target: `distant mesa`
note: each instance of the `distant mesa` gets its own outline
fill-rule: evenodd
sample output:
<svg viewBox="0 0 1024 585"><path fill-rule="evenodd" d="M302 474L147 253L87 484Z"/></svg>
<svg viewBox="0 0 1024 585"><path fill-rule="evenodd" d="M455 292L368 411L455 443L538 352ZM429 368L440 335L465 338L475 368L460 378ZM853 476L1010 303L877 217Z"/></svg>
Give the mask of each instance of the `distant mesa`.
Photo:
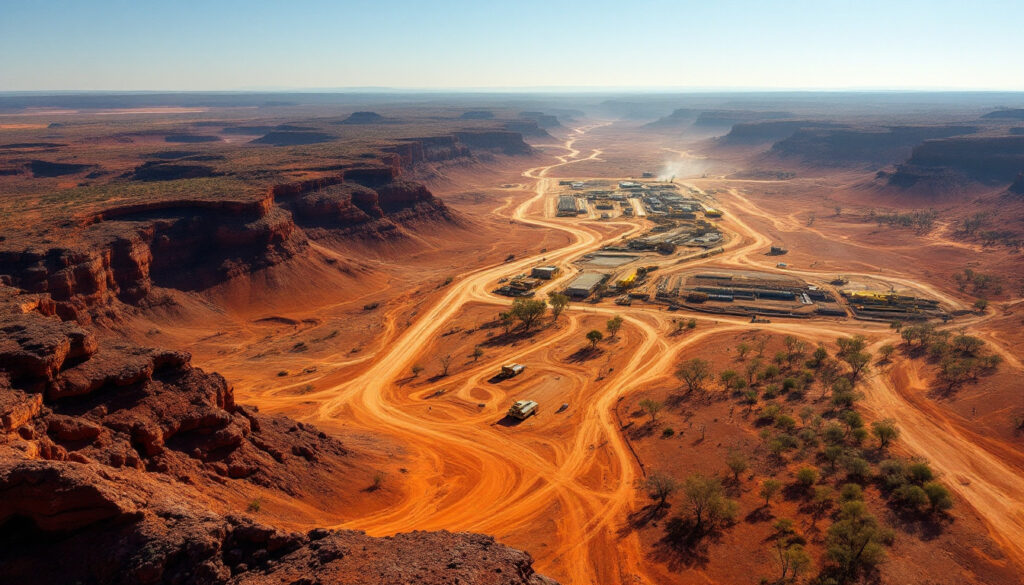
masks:
<svg viewBox="0 0 1024 585"><path fill-rule="evenodd" d="M171 150L167 151L159 151L147 154L145 157L163 160L177 160L200 161L211 161L224 160L227 158L222 155L206 154L196 151L188 151Z"/></svg>
<svg viewBox="0 0 1024 585"><path fill-rule="evenodd" d="M353 113L344 120L337 123L341 124L350 125L383 123L387 120L378 113L370 111L358 111Z"/></svg>
<svg viewBox="0 0 1024 585"><path fill-rule="evenodd" d="M467 111L460 115L458 119L467 120L482 120L493 119L495 115L493 112L484 110L474 110L470 111Z"/></svg>
<svg viewBox="0 0 1024 585"><path fill-rule="evenodd" d="M747 122L735 124L728 134L718 139L718 143L724 145L746 145L777 141L791 136L797 131L803 129L823 129L840 127L841 125L834 123L809 120L782 120L778 121Z"/></svg>
<svg viewBox="0 0 1024 585"><path fill-rule="evenodd" d="M905 160L915 146L926 140L976 133L977 127L954 125L938 125L934 126L897 126L881 128L801 128L787 138L775 143L769 151L769 155L800 160L804 162L833 167L852 165L873 165L882 166Z"/></svg>
<svg viewBox="0 0 1024 585"><path fill-rule="evenodd" d="M671 114L670 114L647 124L646 127L666 127L671 128L676 127L689 126L694 123L701 111L688 108L675 109ZM617 104L616 109L624 109L627 115L631 114L635 115L628 106L628 104Z"/></svg>
<svg viewBox="0 0 1024 585"><path fill-rule="evenodd" d="M925 178L936 175L948 175L985 183L1012 183L1016 186L1024 165L1024 136L962 136L939 140L928 140L915 147L911 156L889 179L889 183L898 186L910 186Z"/></svg>
<svg viewBox="0 0 1024 585"><path fill-rule="evenodd" d="M505 123L504 128L509 131L518 133L525 137L544 138L553 138L545 129L541 128L536 120L522 119L524 120L512 120Z"/></svg>
<svg viewBox="0 0 1024 585"><path fill-rule="evenodd" d="M149 161L137 167L131 174L132 179L142 181L166 181L182 179L211 177L216 175L214 168L206 165L195 165L169 164L162 161Z"/></svg>
<svg viewBox="0 0 1024 585"><path fill-rule="evenodd" d="M1024 127L1015 127L1009 129L1009 134L1014 135L1024 135Z"/></svg>
<svg viewBox="0 0 1024 585"><path fill-rule="evenodd" d="M221 132L224 134L235 135L261 135L276 131L288 132L315 131L315 128L291 125L285 124L273 126L232 126L224 127Z"/></svg>
<svg viewBox="0 0 1024 585"><path fill-rule="evenodd" d="M699 114L694 122L694 126L703 127L730 127L736 124L747 122L753 122L763 120L794 118L793 114L788 112L776 111L734 110L714 110L710 111L704 111Z"/></svg>
<svg viewBox="0 0 1024 585"><path fill-rule="evenodd" d="M598 105L599 110L604 114L613 117L626 120L649 120L666 116L666 112L672 112L672 106L668 106L661 102L640 102L617 100L605 100Z"/></svg>
<svg viewBox="0 0 1024 585"><path fill-rule="evenodd" d="M172 150L160 151L147 154L146 157L168 160L179 159L195 155L202 154L198 151Z"/></svg>
<svg viewBox="0 0 1024 585"><path fill-rule="evenodd" d="M75 174L86 170L95 166L94 165L69 163L59 163L40 160L32 160L26 164L26 168L30 171L34 178L49 178Z"/></svg>
<svg viewBox="0 0 1024 585"><path fill-rule="evenodd" d="M165 136L164 141L170 143L197 143L220 142L220 138L216 136L206 135L182 134L171 134Z"/></svg>
<svg viewBox="0 0 1024 585"><path fill-rule="evenodd" d="M545 129L549 129L562 127L562 124L558 120L557 116L535 111L524 111L519 114L519 117L522 118L535 121L538 127Z"/></svg>
<svg viewBox="0 0 1024 585"><path fill-rule="evenodd" d="M0 145L0 150L38 149L39 148L57 148L67 146L66 144L49 142L24 142L20 143L11 143Z"/></svg>
<svg viewBox="0 0 1024 585"><path fill-rule="evenodd" d="M496 150L508 155L528 154L532 152L532 148L524 142L521 133L509 131L487 130L479 131L463 131L454 133L455 138L463 144L474 150Z"/></svg>
<svg viewBox="0 0 1024 585"><path fill-rule="evenodd" d="M1017 175L1017 177L1013 184L1009 187L1008 191L1013 194L1020 195L1024 195L1024 172Z"/></svg>
<svg viewBox="0 0 1024 585"><path fill-rule="evenodd" d="M273 131L268 133L260 138L251 141L252 144L262 144L274 146L290 146L314 144L328 142L334 140L334 137L328 134L320 132Z"/></svg>
<svg viewBox="0 0 1024 585"><path fill-rule="evenodd" d="M1005 109L1000 109L981 116L984 119L1001 119L1024 120L1024 109L1018 108L1015 109L1007 108Z"/></svg>

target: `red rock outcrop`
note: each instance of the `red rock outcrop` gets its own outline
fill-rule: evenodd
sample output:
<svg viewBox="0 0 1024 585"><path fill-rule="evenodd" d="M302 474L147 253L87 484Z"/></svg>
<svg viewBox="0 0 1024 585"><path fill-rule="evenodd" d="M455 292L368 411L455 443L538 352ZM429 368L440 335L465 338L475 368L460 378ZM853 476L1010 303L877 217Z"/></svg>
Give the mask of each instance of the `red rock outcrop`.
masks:
<svg viewBox="0 0 1024 585"><path fill-rule="evenodd" d="M48 294L56 304L56 310L63 318L89 321L91 311L114 300L136 305L148 298L154 286L185 290L202 290L244 274L285 261L308 248L307 228L316 228L316 236L326 231L335 237L377 239L399 237L401 225L423 219L454 222L454 215L421 184L400 179L401 169L378 165L345 169L339 174L293 183L276 185L249 199L169 200L117 206L81 217L62 245L46 247L15 239L0 241L0 279L27 291Z"/></svg>
<svg viewBox="0 0 1024 585"><path fill-rule="evenodd" d="M458 582L517 585L544 585L552 582L533 573L529 555L498 545L489 537L465 534L417 533L376 540L358 532L314 530L304 535L257 523L250 518L216 513L208 504L219 489L235 492L239 481L299 499L333 492L352 471L348 451L335 440L307 425L235 404L232 389L222 377L190 366L188 354L151 349L97 336L82 327L39 311L49 305L5 286L0 288L0 570L4 583L209 584L318 583L323 585L374 582L435 584Z"/></svg>
<svg viewBox="0 0 1024 585"><path fill-rule="evenodd" d="M463 131L455 132L454 135L457 140L471 149L490 150L512 155L529 154L533 149L523 141L522 133L517 132L494 130L475 130L473 131Z"/></svg>

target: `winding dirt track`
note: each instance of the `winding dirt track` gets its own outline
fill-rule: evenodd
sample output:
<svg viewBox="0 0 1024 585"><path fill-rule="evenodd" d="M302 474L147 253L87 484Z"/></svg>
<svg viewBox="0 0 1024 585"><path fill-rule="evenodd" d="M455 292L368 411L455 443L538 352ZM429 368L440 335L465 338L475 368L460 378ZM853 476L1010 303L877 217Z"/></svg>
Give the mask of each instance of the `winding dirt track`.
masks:
<svg viewBox="0 0 1024 585"><path fill-rule="evenodd" d="M510 348L499 360L484 360L442 380L448 398L423 411L423 401L436 387L406 389L398 383L431 342L468 303L506 304L508 300L493 296L487 291L499 277L529 269L541 259L533 257L465 273L454 280L446 294L371 359L363 357L365 369L353 380L302 397L319 403L317 417L395 437L409 452L403 499L383 511L344 524L378 536L413 530L450 529L490 533L535 555L538 569L568 584L647 583L644 554L636 534L621 530L627 514L638 506L635 484L641 472L621 434L613 410L621 396L670 376L680 350L713 334L750 328L747 319L716 315L713 320L700 315L700 332L681 338L667 337L672 315L652 308L592 307L567 311L557 331L532 345ZM1024 566L1024 471L1001 458L983 441L923 401L915 399L912 386L897 389L888 375L869 377L866 404L879 414L900 420L905 445L932 461L962 498L975 507L1007 554ZM495 425L511 398L497 385L486 384L501 361L550 362L553 350L581 343L585 314L622 314L625 319L624 333L632 342L617 348L625 363L601 379L582 366L566 365L559 370L566 400L574 406L559 424L568 425L569 432L550 433L542 422L525 423L513 429ZM573 277L568 261L619 237L644 229L643 220L590 222L552 218L550 199L555 180L546 176L553 169L586 160L600 160L599 148L585 155L574 146L595 126L575 128L556 163L527 170L523 176L534 184L534 195L513 209L512 220L569 233L573 243L544 255L546 263L558 263L566 269L563 276L540 291L539 295ZM744 215L776 220L734 190L721 203L729 218L722 225L733 234L724 255L687 264L713 263L765 269L760 253L770 242L741 219ZM807 320L772 323L769 330L817 341L854 333L868 334L876 345L895 339L886 325ZM897 276L886 278L923 290L957 307L963 304L933 287ZM801 276L820 278L826 275L805 270ZM478 396L481 388L490 395L484 401ZM609 226L619 230L608 237ZM531 546L535 538L543 547Z"/></svg>

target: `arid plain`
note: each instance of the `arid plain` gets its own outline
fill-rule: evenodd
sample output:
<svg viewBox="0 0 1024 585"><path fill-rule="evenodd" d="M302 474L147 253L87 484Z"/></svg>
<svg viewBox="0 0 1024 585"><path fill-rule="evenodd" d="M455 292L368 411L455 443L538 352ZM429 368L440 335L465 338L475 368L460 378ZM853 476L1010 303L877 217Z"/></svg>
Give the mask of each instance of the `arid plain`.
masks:
<svg viewBox="0 0 1024 585"><path fill-rule="evenodd" d="M4 188L0 267L8 335L0 351L4 469L0 489L16 495L0 506L5 543L29 525L34 538L0 559L25 576L48 542L122 528L136 511L81 519L82 500L42 510L26 504L20 470L50 461L58 477L109 468L169 500L190 499L215 518L239 515L269 531L356 530L375 538L416 531L480 532L533 557L512 572L492 572L484 552L468 551L469 582L539 583L536 572L565 584L823 582L1018 584L1024 574L1024 397L1020 389L1024 278L1023 113L960 102L930 109L896 102L862 109L839 103L732 101L700 97L678 109L660 101L429 104L239 107L209 106L11 109L0 115L0 183ZM233 402L332 445L278 445L252 421L232 443L220 414L168 418L159 409L160 358L141 377L119 375L140 352L125 345L189 352L180 367L219 373L234 393L210 408L235 413ZM312 538L299 537L286 547L224 568L238 583L299 579ZM25 330L81 327L99 349L74 355L77 328L59 361ZM538 412L522 421L506 413L517 399L538 402ZM410 557L440 558L446 545L427 541ZM130 390L156 400L145 410L117 398ZM603 282L576 294L580 274L599 274ZM341 554L335 583L354 582ZM235 457L251 444L271 459ZM445 582L443 563L420 582ZM551 278L528 278L541 265L557 269ZM511 362L526 366L516 377L498 375ZM123 443L131 458L102 455Z"/></svg>

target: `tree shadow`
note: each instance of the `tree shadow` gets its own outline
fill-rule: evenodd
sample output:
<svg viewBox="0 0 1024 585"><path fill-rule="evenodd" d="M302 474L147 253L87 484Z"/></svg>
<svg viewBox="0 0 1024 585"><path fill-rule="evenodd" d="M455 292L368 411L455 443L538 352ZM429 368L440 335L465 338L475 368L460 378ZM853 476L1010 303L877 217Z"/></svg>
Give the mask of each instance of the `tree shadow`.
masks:
<svg viewBox="0 0 1024 585"><path fill-rule="evenodd" d="M492 347L509 345L517 343L521 341L526 341L535 337L540 330L539 328L533 328L527 331L520 328L485 339L479 345L483 347Z"/></svg>
<svg viewBox="0 0 1024 585"><path fill-rule="evenodd" d="M629 514L627 518L627 524L620 531L620 536L624 536L632 531L641 529L653 522L663 519L669 512L670 504L661 505L656 502L645 505L644 507Z"/></svg>
<svg viewBox="0 0 1024 585"><path fill-rule="evenodd" d="M767 506L760 506L747 514L744 518L744 522L751 523L766 522L776 517L772 512L771 508Z"/></svg>
<svg viewBox="0 0 1024 585"><path fill-rule="evenodd" d="M677 571L694 567L701 568L706 568L709 559L708 550L709 542L716 541L721 537L719 529L705 530L697 527L691 519L676 516L665 523L665 534L655 545L652 555L653 559L666 565L670 570Z"/></svg>
<svg viewBox="0 0 1024 585"><path fill-rule="evenodd" d="M566 361L570 363L576 363L585 362L599 357L604 353L603 349L590 346L581 348L569 356Z"/></svg>
<svg viewBox="0 0 1024 585"><path fill-rule="evenodd" d="M649 421L640 425L633 425L629 433L631 439L637 440L652 436L656 427Z"/></svg>
<svg viewBox="0 0 1024 585"><path fill-rule="evenodd" d="M894 504L889 504L890 521L902 531L915 535L923 541L930 541L941 536L953 521L952 517L944 512L931 513L914 510L908 510L901 508Z"/></svg>

